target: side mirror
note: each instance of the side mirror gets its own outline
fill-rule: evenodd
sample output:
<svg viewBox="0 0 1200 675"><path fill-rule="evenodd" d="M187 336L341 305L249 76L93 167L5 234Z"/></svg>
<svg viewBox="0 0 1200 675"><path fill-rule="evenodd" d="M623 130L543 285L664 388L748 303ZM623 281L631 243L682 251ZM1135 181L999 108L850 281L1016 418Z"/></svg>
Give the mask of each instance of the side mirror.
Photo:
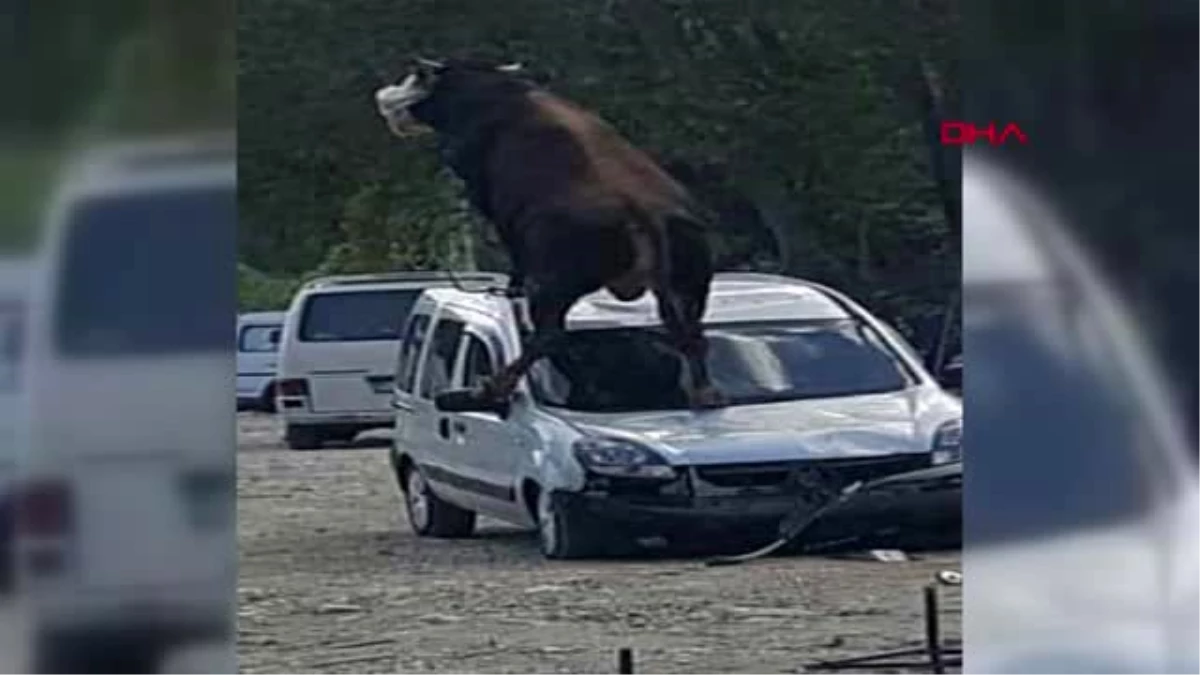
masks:
<svg viewBox="0 0 1200 675"><path fill-rule="evenodd" d="M962 376L963 368L961 353L949 359L937 374L937 378L939 382L944 388L956 391L961 391L963 382Z"/></svg>
<svg viewBox="0 0 1200 675"><path fill-rule="evenodd" d="M270 344L274 346L278 346L281 338L281 329L277 328L276 329L272 329L268 335L268 340Z"/></svg>
<svg viewBox="0 0 1200 675"><path fill-rule="evenodd" d="M470 389L446 390L434 397L434 404L439 411L461 413L469 412L490 413L495 414L503 418L507 417L512 406L508 401L500 402L478 397L475 391Z"/></svg>

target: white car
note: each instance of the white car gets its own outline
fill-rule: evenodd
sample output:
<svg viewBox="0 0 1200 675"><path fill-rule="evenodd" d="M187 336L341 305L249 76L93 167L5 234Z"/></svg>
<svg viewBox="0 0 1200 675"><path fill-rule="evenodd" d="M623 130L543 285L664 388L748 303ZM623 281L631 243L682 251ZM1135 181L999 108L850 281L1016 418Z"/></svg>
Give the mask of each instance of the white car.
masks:
<svg viewBox="0 0 1200 675"><path fill-rule="evenodd" d="M363 430L392 426L390 402L393 371L401 328L418 296L427 288L452 286L456 284L493 285L505 283L502 276L478 273L409 272L401 273L327 277L311 281L297 292L287 313L282 334L277 368L276 409L285 422L285 441L292 450L318 449L327 441L351 442Z"/></svg>
<svg viewBox="0 0 1200 675"><path fill-rule="evenodd" d="M235 271L237 207L236 148L232 136L204 136L109 145L86 152L70 165L52 208L29 313L29 445L20 463L15 550L18 589L30 607L36 672L154 672L173 650L194 642L228 646L232 631L236 580L234 402L228 394L234 370L231 323L236 310Z"/></svg>
<svg viewBox="0 0 1200 675"><path fill-rule="evenodd" d="M239 409L254 409L272 413L275 408L274 391L279 343L285 316L285 312L252 312L239 315L237 330L237 403Z"/></svg>
<svg viewBox="0 0 1200 675"><path fill-rule="evenodd" d="M660 328L655 299L650 293L635 303L622 303L603 291L582 299L570 312L564 351L536 363L508 406L465 405L461 393L518 355L520 342L511 302L498 295L443 289L426 291L413 310L401 349L394 392L396 413L392 461L413 529L421 536L460 537L472 534L477 513L539 530L542 552L553 559L600 553L615 536L676 538L755 534L770 538L801 496L831 495L853 482L960 461L962 402L942 389L909 345L889 327L837 291L795 279L755 274L718 274L714 282L705 321L712 378L732 404L709 412L688 410L682 384L683 362ZM956 521L961 515L956 502L944 516Z"/></svg>

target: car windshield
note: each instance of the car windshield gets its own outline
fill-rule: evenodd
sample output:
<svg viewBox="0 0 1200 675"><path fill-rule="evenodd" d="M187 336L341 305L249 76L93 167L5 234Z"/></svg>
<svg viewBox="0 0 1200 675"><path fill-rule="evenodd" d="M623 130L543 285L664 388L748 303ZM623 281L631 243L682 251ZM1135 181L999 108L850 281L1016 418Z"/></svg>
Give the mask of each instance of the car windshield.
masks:
<svg viewBox="0 0 1200 675"><path fill-rule="evenodd" d="M904 367L875 331L855 319L721 325L706 328L710 349L708 362L713 382L734 405L889 392L903 389L911 382ZM661 330L654 328L623 328L570 331L561 352L538 362L529 374L535 397L546 405L588 412L612 412L686 408L686 367Z"/></svg>
<svg viewBox="0 0 1200 675"><path fill-rule="evenodd" d="M420 289L402 290L341 292L317 294L309 298L301 321L300 340L307 342L328 342L390 340L398 340L411 308L421 293Z"/></svg>

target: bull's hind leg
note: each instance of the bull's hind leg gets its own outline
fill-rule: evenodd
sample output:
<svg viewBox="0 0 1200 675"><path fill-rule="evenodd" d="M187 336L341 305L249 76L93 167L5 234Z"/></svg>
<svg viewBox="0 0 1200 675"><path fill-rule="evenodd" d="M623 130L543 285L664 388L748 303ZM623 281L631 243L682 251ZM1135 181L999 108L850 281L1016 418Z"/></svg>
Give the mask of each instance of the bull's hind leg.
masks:
<svg viewBox="0 0 1200 675"><path fill-rule="evenodd" d="M565 319L570 308L576 301L592 289L581 284L543 283L533 280L527 291L528 307L534 330L523 346L521 355L483 383L480 395L497 400L506 400L510 398L521 378L525 375L535 362L559 348L566 332Z"/></svg>

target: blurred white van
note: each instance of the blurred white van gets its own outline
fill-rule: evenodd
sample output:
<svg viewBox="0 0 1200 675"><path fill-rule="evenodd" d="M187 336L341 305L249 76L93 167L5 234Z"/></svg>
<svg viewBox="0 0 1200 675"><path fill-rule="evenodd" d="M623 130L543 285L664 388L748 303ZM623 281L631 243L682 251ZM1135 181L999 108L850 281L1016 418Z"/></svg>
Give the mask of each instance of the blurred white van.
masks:
<svg viewBox="0 0 1200 675"><path fill-rule="evenodd" d="M267 412L274 411L274 387L279 341L286 312L252 312L239 315L237 330L237 404L239 410L252 409Z"/></svg>
<svg viewBox="0 0 1200 675"><path fill-rule="evenodd" d="M233 323L236 312L236 148L231 135L115 145L92 150L70 165L52 207L30 310L30 442L20 467L15 546L18 589L29 604L34 638L33 672L154 672L172 650L192 643L231 644L236 581L234 403L228 392L234 375Z"/></svg>
<svg viewBox="0 0 1200 675"><path fill-rule="evenodd" d="M473 272L406 272L328 277L311 281L297 292L288 311L282 335L277 374L276 409L285 422L285 442L293 450L319 449L326 441L350 442L364 430L391 427L393 418L391 405L394 369L402 328L415 301L426 288L460 285L503 287L507 280L501 275Z"/></svg>

